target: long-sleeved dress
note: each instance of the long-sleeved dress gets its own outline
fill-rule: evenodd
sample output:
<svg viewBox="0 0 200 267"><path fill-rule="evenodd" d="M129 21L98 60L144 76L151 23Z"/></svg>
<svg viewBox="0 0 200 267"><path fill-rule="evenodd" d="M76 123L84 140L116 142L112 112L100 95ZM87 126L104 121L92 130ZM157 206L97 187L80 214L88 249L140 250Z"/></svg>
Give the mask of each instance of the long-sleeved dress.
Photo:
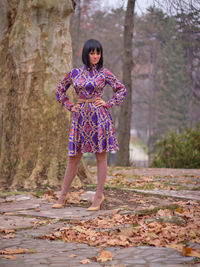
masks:
<svg viewBox="0 0 200 267"><path fill-rule="evenodd" d="M66 108L71 111L73 106L66 94L67 89L72 85L73 85L79 99L92 99L102 97L104 87L108 84L112 87L114 94L112 98L107 102L105 106L96 107L94 103L88 103L88 107L86 109L86 103L81 103L78 111L73 113L73 118L69 138L68 156L74 156L80 153L82 154L87 152L98 153L105 151L120 150L116 136L115 130L109 109L111 106L121 104L127 93L125 86L106 68L102 68L99 70L95 67L89 70L85 65L83 67L74 69L68 73L58 86L56 94L57 100Z"/></svg>

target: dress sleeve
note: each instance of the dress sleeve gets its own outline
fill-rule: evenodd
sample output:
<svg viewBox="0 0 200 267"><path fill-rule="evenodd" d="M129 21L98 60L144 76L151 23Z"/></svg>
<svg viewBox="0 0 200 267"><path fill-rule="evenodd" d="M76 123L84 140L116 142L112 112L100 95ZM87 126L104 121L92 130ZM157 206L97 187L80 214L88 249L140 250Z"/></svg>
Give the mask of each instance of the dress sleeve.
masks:
<svg viewBox="0 0 200 267"><path fill-rule="evenodd" d="M106 83L110 85L115 93L114 94L112 98L106 103L105 107L108 108L112 107L114 105L120 105L123 101L127 94L127 91L124 85L112 74L109 70L105 69L105 73Z"/></svg>
<svg viewBox="0 0 200 267"><path fill-rule="evenodd" d="M70 111L72 110L73 105L69 100L69 99L66 94L66 92L72 83L72 78L71 80L72 72L68 72L64 79L60 82L57 88L56 95L56 97L59 103Z"/></svg>

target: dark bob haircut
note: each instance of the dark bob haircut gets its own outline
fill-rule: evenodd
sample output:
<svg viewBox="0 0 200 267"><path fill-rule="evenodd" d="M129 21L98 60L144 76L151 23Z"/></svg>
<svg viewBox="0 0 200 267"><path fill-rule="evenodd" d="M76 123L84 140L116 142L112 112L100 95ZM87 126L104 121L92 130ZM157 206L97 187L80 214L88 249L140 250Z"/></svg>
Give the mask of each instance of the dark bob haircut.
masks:
<svg viewBox="0 0 200 267"><path fill-rule="evenodd" d="M89 54L92 50L93 52L96 48L96 51L101 53L101 56L99 61L97 65L97 69L100 70L103 66L103 49L101 44L98 40L92 39L90 39L85 42L82 53L82 62L88 67L86 68L90 68Z"/></svg>

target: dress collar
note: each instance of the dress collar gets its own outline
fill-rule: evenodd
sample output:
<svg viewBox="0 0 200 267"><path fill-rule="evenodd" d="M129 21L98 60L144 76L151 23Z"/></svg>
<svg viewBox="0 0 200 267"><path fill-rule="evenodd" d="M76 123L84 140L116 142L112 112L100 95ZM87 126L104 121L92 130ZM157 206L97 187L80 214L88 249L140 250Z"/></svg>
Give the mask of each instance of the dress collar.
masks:
<svg viewBox="0 0 200 267"><path fill-rule="evenodd" d="M89 67L88 68L85 64L84 66L84 70L91 71L97 70L97 65L93 65Z"/></svg>

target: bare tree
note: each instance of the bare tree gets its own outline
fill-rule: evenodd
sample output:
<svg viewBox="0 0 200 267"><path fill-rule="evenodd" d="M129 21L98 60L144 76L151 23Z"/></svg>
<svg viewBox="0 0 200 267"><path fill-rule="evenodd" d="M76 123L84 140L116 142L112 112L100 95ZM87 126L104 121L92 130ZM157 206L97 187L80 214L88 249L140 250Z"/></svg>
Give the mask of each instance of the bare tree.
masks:
<svg viewBox="0 0 200 267"><path fill-rule="evenodd" d="M200 4L199 0L154 0L153 2L155 6L156 6L167 9L167 12L171 14L175 13L174 12L178 13L182 13L199 12L200 10Z"/></svg>
<svg viewBox="0 0 200 267"><path fill-rule="evenodd" d="M116 165L127 166L130 164L129 159L129 149L130 137L131 123L132 101L132 74L133 62L132 47L132 43L134 23L134 18L135 0L129 0L127 6L124 25L124 47L123 70L123 82L127 89L127 96L123 104L121 105L119 119L119 125L118 129L119 135L119 140L120 150L117 155Z"/></svg>

